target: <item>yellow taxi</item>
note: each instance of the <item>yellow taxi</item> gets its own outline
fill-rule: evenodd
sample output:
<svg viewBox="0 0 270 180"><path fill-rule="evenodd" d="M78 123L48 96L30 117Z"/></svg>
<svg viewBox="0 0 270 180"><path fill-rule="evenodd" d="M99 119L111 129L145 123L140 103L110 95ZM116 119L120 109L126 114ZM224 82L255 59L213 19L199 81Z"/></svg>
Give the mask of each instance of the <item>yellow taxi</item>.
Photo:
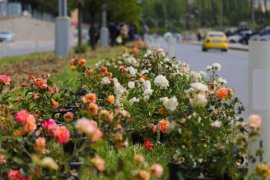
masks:
<svg viewBox="0 0 270 180"><path fill-rule="evenodd" d="M228 41L226 35L222 32L209 32L203 41L202 46L202 51L207 51L209 49L221 49L221 50L226 52L228 49Z"/></svg>

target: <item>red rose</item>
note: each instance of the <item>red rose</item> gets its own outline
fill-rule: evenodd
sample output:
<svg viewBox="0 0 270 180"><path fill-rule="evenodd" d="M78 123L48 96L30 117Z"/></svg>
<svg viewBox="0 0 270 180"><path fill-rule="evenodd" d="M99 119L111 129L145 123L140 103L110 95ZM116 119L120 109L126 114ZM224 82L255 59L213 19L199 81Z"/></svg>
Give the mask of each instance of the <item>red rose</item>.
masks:
<svg viewBox="0 0 270 180"><path fill-rule="evenodd" d="M149 140L145 140L144 145L143 146L148 150L153 150L154 146L154 144L152 144Z"/></svg>

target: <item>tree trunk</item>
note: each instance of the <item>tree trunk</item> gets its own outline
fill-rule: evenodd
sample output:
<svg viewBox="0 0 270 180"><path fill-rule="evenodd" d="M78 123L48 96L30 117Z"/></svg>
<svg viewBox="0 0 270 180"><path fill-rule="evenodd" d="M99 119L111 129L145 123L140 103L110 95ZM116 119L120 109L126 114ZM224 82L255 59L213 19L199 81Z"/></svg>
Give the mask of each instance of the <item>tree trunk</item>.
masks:
<svg viewBox="0 0 270 180"><path fill-rule="evenodd" d="M96 35L97 31L96 33L95 20L95 12L91 12L90 15L91 13L90 22L90 27L89 32L90 42L89 42L92 49L93 50L95 50L96 44Z"/></svg>
<svg viewBox="0 0 270 180"><path fill-rule="evenodd" d="M268 20L269 17L268 12L268 0L264 0L265 14L266 19Z"/></svg>

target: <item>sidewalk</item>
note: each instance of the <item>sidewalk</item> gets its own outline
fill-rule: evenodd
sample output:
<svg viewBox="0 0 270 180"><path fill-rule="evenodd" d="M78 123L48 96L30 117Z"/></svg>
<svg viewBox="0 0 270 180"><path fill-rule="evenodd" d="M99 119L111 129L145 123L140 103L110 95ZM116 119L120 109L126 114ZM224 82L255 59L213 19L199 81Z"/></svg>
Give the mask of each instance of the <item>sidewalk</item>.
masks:
<svg viewBox="0 0 270 180"><path fill-rule="evenodd" d="M229 49L238 50L247 51L249 50L249 46L247 45L238 44L234 44L230 43L229 45ZM202 43L203 42L193 41L183 41L180 43L194 45L200 46Z"/></svg>

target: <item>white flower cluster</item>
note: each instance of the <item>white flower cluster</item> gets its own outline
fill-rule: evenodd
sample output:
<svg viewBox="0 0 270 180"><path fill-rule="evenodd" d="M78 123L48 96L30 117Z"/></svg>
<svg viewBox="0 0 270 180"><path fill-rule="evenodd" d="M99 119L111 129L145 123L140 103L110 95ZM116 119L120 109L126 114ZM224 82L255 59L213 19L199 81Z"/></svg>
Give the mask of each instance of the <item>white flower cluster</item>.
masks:
<svg viewBox="0 0 270 180"><path fill-rule="evenodd" d="M137 69L135 69L135 68L131 66L126 69L131 73L129 74L133 77L135 77L137 73Z"/></svg>
<svg viewBox="0 0 270 180"><path fill-rule="evenodd" d="M150 72L146 69L145 69L140 72L140 73L144 75L145 74L149 73Z"/></svg>
<svg viewBox="0 0 270 180"><path fill-rule="evenodd" d="M129 100L129 104L132 105L136 102L139 102L141 100L139 98L133 97L133 98Z"/></svg>
<svg viewBox="0 0 270 180"><path fill-rule="evenodd" d="M120 100L123 94L127 92L127 91L119 82L117 78L113 78L114 90L115 96L116 96L115 100L115 104L118 105L120 105Z"/></svg>
<svg viewBox="0 0 270 180"><path fill-rule="evenodd" d="M146 101L149 100L150 96L152 95L153 91L151 88L151 82L148 80L142 80L143 88L144 88L143 97L145 98L142 98Z"/></svg>
<svg viewBox="0 0 270 180"><path fill-rule="evenodd" d="M191 88L188 90L188 94L189 100L193 108L194 107L204 107L206 106L208 101L207 100L207 94L209 90L207 86L199 82L198 82L191 84Z"/></svg>
<svg viewBox="0 0 270 180"><path fill-rule="evenodd" d="M144 57L148 57L148 56L152 55L152 51L151 50L147 50L147 51L144 55Z"/></svg>
<svg viewBox="0 0 270 180"><path fill-rule="evenodd" d="M211 126L216 128L220 128L222 124L222 122L218 120L215 120L215 121L211 123Z"/></svg>
<svg viewBox="0 0 270 180"><path fill-rule="evenodd" d="M227 81L221 77L219 77L217 81L222 84L227 84Z"/></svg>
<svg viewBox="0 0 270 180"><path fill-rule="evenodd" d="M158 75L154 80L154 84L162 89L167 89L169 86L169 82L166 77L162 75Z"/></svg>
<svg viewBox="0 0 270 180"><path fill-rule="evenodd" d="M195 81L197 82L201 80L202 79L201 74L194 71L192 71L191 70L190 75L194 80Z"/></svg>
<svg viewBox="0 0 270 180"><path fill-rule="evenodd" d="M110 79L108 78L110 77L103 77L101 81L102 86L103 85L107 85L111 83Z"/></svg>
<svg viewBox="0 0 270 180"><path fill-rule="evenodd" d="M167 109L172 112L175 111L179 103L178 102L176 97L174 96L170 98L166 97L161 98L159 99L163 102L163 106Z"/></svg>
<svg viewBox="0 0 270 180"><path fill-rule="evenodd" d="M208 65L206 68L206 71L212 71L210 70L219 71L221 70L221 65L219 63L215 63L211 66Z"/></svg>
<svg viewBox="0 0 270 180"><path fill-rule="evenodd" d="M162 57L166 57L166 54L164 49L160 48L156 49L156 50L159 56L160 55Z"/></svg>
<svg viewBox="0 0 270 180"><path fill-rule="evenodd" d="M127 53L126 53L122 55L122 58L125 64L130 65L137 67L138 66L138 62L137 62L136 58L135 58L131 55Z"/></svg>
<svg viewBox="0 0 270 180"><path fill-rule="evenodd" d="M214 63L212 67L216 70L220 71L221 69L221 65L218 63Z"/></svg>

